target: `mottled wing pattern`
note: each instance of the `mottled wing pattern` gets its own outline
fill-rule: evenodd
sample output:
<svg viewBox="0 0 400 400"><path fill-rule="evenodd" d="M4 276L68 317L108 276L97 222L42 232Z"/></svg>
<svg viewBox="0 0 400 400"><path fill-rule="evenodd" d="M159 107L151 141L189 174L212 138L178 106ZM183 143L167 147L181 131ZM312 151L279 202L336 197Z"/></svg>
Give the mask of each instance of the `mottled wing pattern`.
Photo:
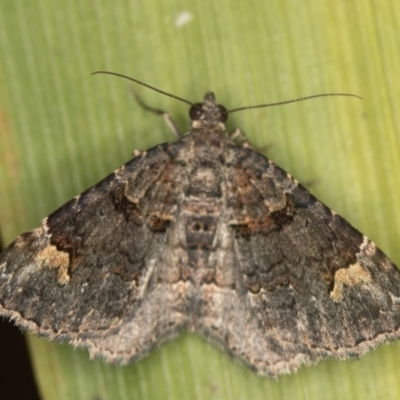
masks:
<svg viewBox="0 0 400 400"><path fill-rule="evenodd" d="M239 269L234 289L217 292L210 302L209 312L214 315L209 324L205 323L200 329L259 373L273 376L295 370L302 364L328 357L342 358L360 355L386 341L400 338L400 271L375 245L343 219L325 206L279 167L251 149L236 148L231 158L237 160L227 172L229 204L233 207L230 226L234 233L235 268Z"/></svg>
<svg viewBox="0 0 400 400"><path fill-rule="evenodd" d="M108 361L125 363L138 358L163 341L184 329L198 331L261 374L276 375L296 370L300 365L328 357L358 356L384 342L400 337L400 272L376 246L339 216L322 204L285 172L267 159L249 148L236 146L227 135L224 125L228 112L216 103L214 95L209 91L201 103L192 104L192 130L177 142L160 145L137 157L93 187L70 201L44 220L41 227L20 236L0 255L0 315L11 317L20 326L53 339L66 340L75 345L89 348L91 355L101 355Z"/></svg>
<svg viewBox="0 0 400 400"><path fill-rule="evenodd" d="M135 158L94 186L70 201L45 219L40 227L18 237L0 257L0 314L11 317L19 325L35 333L46 336L53 340L66 340L77 346L88 347L92 355L100 355L114 362L126 362L134 359L149 351L155 343L179 332L187 323L186 298L187 285L183 282L174 283L166 282L165 273L160 275L160 268L168 263L165 258L168 236L164 233L170 224L176 196L170 184L170 177L176 172L162 146L158 146Z"/></svg>

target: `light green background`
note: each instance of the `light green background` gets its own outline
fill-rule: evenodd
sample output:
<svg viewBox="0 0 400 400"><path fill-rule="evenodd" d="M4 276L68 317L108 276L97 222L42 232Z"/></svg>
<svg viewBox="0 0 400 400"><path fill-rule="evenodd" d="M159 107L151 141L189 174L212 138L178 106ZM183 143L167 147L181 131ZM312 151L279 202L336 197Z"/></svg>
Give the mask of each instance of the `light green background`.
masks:
<svg viewBox="0 0 400 400"><path fill-rule="evenodd" d="M7 244L20 232L37 226L41 219L71 197L84 190L129 159L134 149L145 149L164 141L173 140L173 136L161 119L144 112L132 99L129 82L106 76L90 76L91 71L106 69L127 74L192 101L200 101L207 90L214 90L219 101L228 108L277 101L326 92L349 92L363 96L363 101L352 98L323 98L276 108L253 110L231 115L228 128L239 127L246 132L253 145L259 148L267 147L267 155L302 182L313 182L310 190L378 244L396 263L400 265L400 127L399 112L400 86L400 2L390 0L263 0L208 0L86 1L15 0L0 2L0 229ZM87 352L28 336L37 379L44 399L261 399L398 399L400 395L400 344L383 346L357 361L326 361L275 381L257 376L193 334L185 334L134 365L122 368L88 360ZM187 106L141 87L135 88L149 104L168 110L183 129L188 126ZM193 19L181 27L176 21L183 11L191 13Z"/></svg>

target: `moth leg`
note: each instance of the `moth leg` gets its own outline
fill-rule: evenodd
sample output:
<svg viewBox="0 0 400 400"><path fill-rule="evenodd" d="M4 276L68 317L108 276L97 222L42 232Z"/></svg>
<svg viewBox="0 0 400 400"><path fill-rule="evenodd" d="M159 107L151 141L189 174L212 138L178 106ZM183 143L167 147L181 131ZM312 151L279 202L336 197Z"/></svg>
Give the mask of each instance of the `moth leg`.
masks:
<svg viewBox="0 0 400 400"><path fill-rule="evenodd" d="M131 155L131 157L132 159L138 156L143 153L143 151L138 149L134 149Z"/></svg>
<svg viewBox="0 0 400 400"><path fill-rule="evenodd" d="M229 135L231 139L235 141L235 143L239 145L240 146L246 147L255 150L254 147L250 144L246 135L243 131L238 128L237 128Z"/></svg>
<svg viewBox="0 0 400 400"><path fill-rule="evenodd" d="M243 131L238 128L237 128L229 135L231 139L235 141L236 144L243 147L249 148L256 151L260 153L264 153L265 152L271 148L271 145L267 145L260 147L254 147L254 146L250 144L246 135Z"/></svg>
<svg viewBox="0 0 400 400"><path fill-rule="evenodd" d="M183 135L179 130L179 129L168 113L160 109L151 107L146 104L136 92L132 89L132 93L134 96L136 100L143 109L157 115L161 115L173 133L177 138L181 138Z"/></svg>

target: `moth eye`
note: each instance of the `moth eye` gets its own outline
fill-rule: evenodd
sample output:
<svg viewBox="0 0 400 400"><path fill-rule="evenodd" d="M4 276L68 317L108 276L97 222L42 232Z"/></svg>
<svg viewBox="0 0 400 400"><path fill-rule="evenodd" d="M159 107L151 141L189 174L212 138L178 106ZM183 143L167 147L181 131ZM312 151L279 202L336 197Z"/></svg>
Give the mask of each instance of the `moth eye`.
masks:
<svg viewBox="0 0 400 400"><path fill-rule="evenodd" d="M192 106L191 107L189 111L189 115L192 121L193 120L199 120L201 117L203 113L203 107L202 103L197 103Z"/></svg>
<svg viewBox="0 0 400 400"><path fill-rule="evenodd" d="M218 105L218 107L220 114L220 122L225 122L227 120L228 116L228 112L224 106L220 105Z"/></svg>

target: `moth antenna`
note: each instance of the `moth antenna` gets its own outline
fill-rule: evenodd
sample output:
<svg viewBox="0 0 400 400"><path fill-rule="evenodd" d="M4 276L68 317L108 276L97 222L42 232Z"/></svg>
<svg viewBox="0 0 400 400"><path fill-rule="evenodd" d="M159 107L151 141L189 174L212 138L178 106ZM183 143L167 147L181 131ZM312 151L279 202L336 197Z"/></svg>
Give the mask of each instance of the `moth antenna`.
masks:
<svg viewBox="0 0 400 400"><path fill-rule="evenodd" d="M358 95L347 93L328 93L324 94L320 94L303 97L295 99L272 103L262 104L261 105L245 106L237 108L227 111L228 114L239 111L250 109L270 107L274 106L283 105L291 103L298 102L319 97L334 96L340 96L355 97L360 99L364 99ZM194 105L194 103L173 94L166 92L136 79L123 74L107 71L100 70L91 73L91 75L100 74L104 74L111 75L123 78L132 81L150 89L164 95L175 99L183 102L190 105Z"/></svg>
<svg viewBox="0 0 400 400"><path fill-rule="evenodd" d="M194 103L182 98L167 92L163 91L143 82L123 74L107 71L96 71L91 73L91 75L100 74L105 74L112 75L126 79L132 81L155 91L164 95L175 99L181 101L190 105L194 105Z"/></svg>
<svg viewBox="0 0 400 400"><path fill-rule="evenodd" d="M344 93L328 93L324 94L320 94L303 97L295 99L289 100L273 103L264 104L251 106L246 106L233 109L228 111L228 114L239 111L250 109L269 107L288 104L301 101L315 98L319 97L332 96L340 96L355 97L360 99L364 99L363 98L359 96L354 94Z"/></svg>

